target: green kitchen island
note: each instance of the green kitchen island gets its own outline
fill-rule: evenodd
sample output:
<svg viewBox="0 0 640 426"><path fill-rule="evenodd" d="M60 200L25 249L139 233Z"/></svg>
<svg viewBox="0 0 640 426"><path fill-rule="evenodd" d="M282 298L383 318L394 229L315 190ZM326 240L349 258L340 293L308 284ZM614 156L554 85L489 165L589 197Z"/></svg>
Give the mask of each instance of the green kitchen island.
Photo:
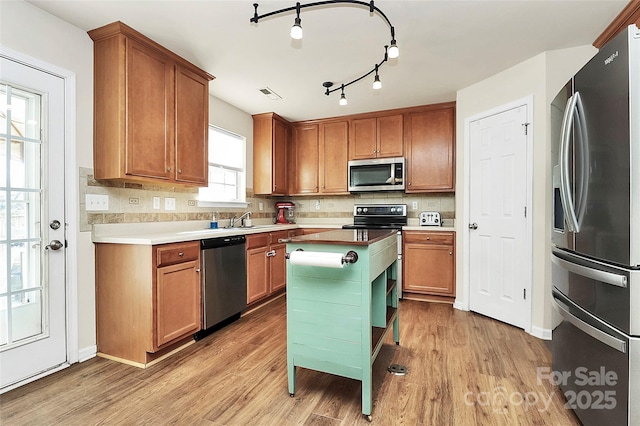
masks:
<svg viewBox="0 0 640 426"><path fill-rule="evenodd" d="M290 395L294 396L296 384L296 367L302 367L362 381L362 414L371 421L372 403L372 366L388 332L393 329L393 340L399 345L397 273L397 232L390 230L349 230L344 229L290 238L287 244L287 345L288 385Z"/></svg>

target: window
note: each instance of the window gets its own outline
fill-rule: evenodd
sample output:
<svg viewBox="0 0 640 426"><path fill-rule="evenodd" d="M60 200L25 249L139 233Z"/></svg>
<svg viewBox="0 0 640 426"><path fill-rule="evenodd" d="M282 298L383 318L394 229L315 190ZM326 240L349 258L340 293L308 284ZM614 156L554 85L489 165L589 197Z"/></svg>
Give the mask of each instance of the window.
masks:
<svg viewBox="0 0 640 426"><path fill-rule="evenodd" d="M214 126L210 125L208 137L209 141L208 158L208 187L199 189L199 204L204 206L209 203L217 203L216 205L227 203L244 203L246 199L245 161L246 141L245 137L235 134Z"/></svg>

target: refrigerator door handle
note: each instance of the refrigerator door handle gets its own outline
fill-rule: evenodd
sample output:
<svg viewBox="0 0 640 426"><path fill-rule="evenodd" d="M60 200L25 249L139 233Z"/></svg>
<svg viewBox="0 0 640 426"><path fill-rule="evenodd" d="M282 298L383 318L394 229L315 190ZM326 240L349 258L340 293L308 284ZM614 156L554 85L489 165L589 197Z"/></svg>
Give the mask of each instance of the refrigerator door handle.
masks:
<svg viewBox="0 0 640 426"><path fill-rule="evenodd" d="M622 288L627 288L628 284L628 280L626 276L591 268L570 262L553 255L552 256L552 262L566 270L588 278L592 279Z"/></svg>
<svg viewBox="0 0 640 426"><path fill-rule="evenodd" d="M567 221L567 227L570 232L579 232L579 227L575 211L573 200L571 196L571 190L569 176L570 169L569 165L570 155L570 140L573 123L574 112L580 95L576 93L568 99L563 118L559 156L560 176L560 192L562 205Z"/></svg>
<svg viewBox="0 0 640 426"><path fill-rule="evenodd" d="M601 342L622 353L627 353L627 346L626 342L610 335L581 320L572 314L554 297L553 299L554 303L562 317L576 327L585 333Z"/></svg>
<svg viewBox="0 0 640 426"><path fill-rule="evenodd" d="M587 129L585 111L581 98L580 93L576 91L575 95L576 99L575 111L578 130L576 140L580 147L579 156L579 164L581 167L580 175L576 174L576 178L579 178L579 199L578 196L578 188L576 188L577 214L576 227L578 232L580 226L586 209L589 184L589 169L590 165L589 146L588 134ZM577 157L574 161L578 161Z"/></svg>

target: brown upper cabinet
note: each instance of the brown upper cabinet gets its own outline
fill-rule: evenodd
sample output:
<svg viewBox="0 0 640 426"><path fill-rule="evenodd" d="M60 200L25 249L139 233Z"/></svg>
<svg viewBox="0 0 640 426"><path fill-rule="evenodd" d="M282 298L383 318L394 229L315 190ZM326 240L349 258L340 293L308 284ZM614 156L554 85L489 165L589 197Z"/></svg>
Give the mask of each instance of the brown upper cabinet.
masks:
<svg viewBox="0 0 640 426"><path fill-rule="evenodd" d="M298 124L293 127L293 137L290 146L290 184L291 182L290 194L302 195L318 193L319 187L319 130L317 124Z"/></svg>
<svg viewBox="0 0 640 426"><path fill-rule="evenodd" d="M440 104L430 109L421 111L409 112L405 114L405 144L407 169L405 174L407 179L405 192L409 193L418 192L450 192L455 190L454 181L454 132L455 110L454 103L449 104Z"/></svg>
<svg viewBox="0 0 640 426"><path fill-rule="evenodd" d="M214 77L121 22L115 22L88 32L94 43L94 175L96 179L111 179L127 181L177 184L187 186L207 186L208 174L208 84Z"/></svg>
<svg viewBox="0 0 640 426"><path fill-rule="evenodd" d="M320 152L320 179L321 187L320 192L324 194L348 194L348 180L347 176L348 152L348 134L349 124L347 120L327 122L320 124L319 144Z"/></svg>
<svg viewBox="0 0 640 426"><path fill-rule="evenodd" d="M321 194L348 194L347 174L348 152L348 120L320 120L316 121L296 123L293 128L293 137L289 149L291 159L289 172L290 186L290 195Z"/></svg>
<svg viewBox="0 0 640 426"><path fill-rule="evenodd" d="M363 159L397 157L401 157L404 155L403 148L403 114L391 115L351 120L349 143L349 160Z"/></svg>
<svg viewBox="0 0 640 426"><path fill-rule="evenodd" d="M290 131L290 124L281 117L274 113L265 113L263 114L253 115L253 175L254 194L259 195L284 195L288 194L287 163L287 148Z"/></svg>

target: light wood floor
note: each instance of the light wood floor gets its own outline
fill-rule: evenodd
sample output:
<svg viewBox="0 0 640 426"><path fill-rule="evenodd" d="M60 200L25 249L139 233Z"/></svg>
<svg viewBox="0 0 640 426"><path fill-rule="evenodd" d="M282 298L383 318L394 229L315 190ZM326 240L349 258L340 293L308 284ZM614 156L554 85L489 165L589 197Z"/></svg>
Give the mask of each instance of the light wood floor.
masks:
<svg viewBox="0 0 640 426"><path fill-rule="evenodd" d="M3 426L16 425L174 424L185 425L277 425L294 424L317 425L368 425L361 413L360 382L300 368L297 375L297 391L294 398L289 397L287 386L285 298L280 298L156 365L144 370L99 358L89 360L0 396L0 422ZM404 300L400 303L400 345L386 343L374 365L374 390L373 425L580 425L572 412L563 408L564 396L547 382L537 383L537 367L550 367L550 353L546 343L512 327L476 314L454 310L451 305ZM394 376L385 371L390 363L399 363L409 368L408 376Z"/></svg>

